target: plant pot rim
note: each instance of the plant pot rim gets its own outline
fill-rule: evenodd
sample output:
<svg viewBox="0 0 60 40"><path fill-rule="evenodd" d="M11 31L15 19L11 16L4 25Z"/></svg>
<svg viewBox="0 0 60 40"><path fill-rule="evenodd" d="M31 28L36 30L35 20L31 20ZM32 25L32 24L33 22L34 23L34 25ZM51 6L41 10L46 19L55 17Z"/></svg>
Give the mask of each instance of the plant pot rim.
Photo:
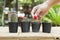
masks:
<svg viewBox="0 0 60 40"><path fill-rule="evenodd" d="M10 23L19 23L17 22L7 22Z"/></svg>
<svg viewBox="0 0 60 40"><path fill-rule="evenodd" d="M52 23L50 22L41 22L44 23Z"/></svg>
<svg viewBox="0 0 60 40"><path fill-rule="evenodd" d="M10 23L19 23L17 22L7 22Z"/></svg>
<svg viewBox="0 0 60 40"><path fill-rule="evenodd" d="M25 22L24 20L23 22Z"/></svg>
<svg viewBox="0 0 60 40"><path fill-rule="evenodd" d="M33 23L42 23L40 22L30 22Z"/></svg>
<svg viewBox="0 0 60 40"><path fill-rule="evenodd" d="M41 22L30 22L33 23L43 23Z"/></svg>

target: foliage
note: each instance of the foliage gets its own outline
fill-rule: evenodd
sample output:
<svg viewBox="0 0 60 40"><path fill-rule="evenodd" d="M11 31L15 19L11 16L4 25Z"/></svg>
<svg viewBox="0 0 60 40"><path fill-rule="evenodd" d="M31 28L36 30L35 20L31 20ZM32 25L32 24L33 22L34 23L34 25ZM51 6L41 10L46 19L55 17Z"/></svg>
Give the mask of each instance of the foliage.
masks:
<svg viewBox="0 0 60 40"><path fill-rule="evenodd" d="M32 6L33 4L34 6L41 3L45 1L46 0L18 0L18 4L20 5L24 5L26 3Z"/></svg>
<svg viewBox="0 0 60 40"><path fill-rule="evenodd" d="M47 15L45 17L51 20L53 25L60 25L60 5L59 4L49 10ZM47 21L49 20L44 20Z"/></svg>
<svg viewBox="0 0 60 40"><path fill-rule="evenodd" d="M42 20L42 22L46 22L51 23L52 22L51 19L47 18L49 17L44 16Z"/></svg>
<svg viewBox="0 0 60 40"><path fill-rule="evenodd" d="M2 14L3 10L4 2L3 0L0 0L0 25L3 25L2 20L3 22L2 18Z"/></svg>

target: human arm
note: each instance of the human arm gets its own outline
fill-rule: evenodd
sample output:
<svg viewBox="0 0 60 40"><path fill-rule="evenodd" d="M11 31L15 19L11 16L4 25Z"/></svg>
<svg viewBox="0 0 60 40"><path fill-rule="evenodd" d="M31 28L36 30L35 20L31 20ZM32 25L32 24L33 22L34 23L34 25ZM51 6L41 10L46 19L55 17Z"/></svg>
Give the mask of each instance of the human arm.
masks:
<svg viewBox="0 0 60 40"><path fill-rule="evenodd" d="M33 8L31 13L33 17L34 14L37 14L40 19L45 15L46 15L49 9L55 4L59 3L60 1L60 0L47 0L43 3L38 5Z"/></svg>

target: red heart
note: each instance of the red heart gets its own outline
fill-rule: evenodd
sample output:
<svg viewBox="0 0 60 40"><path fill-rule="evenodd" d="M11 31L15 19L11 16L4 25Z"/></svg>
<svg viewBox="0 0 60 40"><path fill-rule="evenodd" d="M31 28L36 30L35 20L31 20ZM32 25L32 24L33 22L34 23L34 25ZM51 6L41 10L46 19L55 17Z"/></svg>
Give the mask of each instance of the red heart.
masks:
<svg viewBox="0 0 60 40"><path fill-rule="evenodd" d="M22 16L19 18L24 19L24 17Z"/></svg>
<svg viewBox="0 0 60 40"><path fill-rule="evenodd" d="M34 18L35 20L38 19L38 16L35 15Z"/></svg>

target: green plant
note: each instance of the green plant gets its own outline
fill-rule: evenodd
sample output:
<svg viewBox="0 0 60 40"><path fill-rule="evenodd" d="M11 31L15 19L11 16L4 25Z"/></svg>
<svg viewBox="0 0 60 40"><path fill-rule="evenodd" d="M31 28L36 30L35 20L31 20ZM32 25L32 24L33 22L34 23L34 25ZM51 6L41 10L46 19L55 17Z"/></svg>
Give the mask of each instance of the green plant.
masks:
<svg viewBox="0 0 60 40"><path fill-rule="evenodd" d="M58 12L53 8L51 8L48 12L48 14L44 17L46 18L50 20L51 20L53 26L54 25L60 25L60 10L59 8ZM46 21L48 21L47 19Z"/></svg>
<svg viewBox="0 0 60 40"><path fill-rule="evenodd" d="M60 10L58 10L57 14L52 7L50 11L49 9L49 13L51 13L47 16L49 16L52 21L52 23L56 25L60 25ZM50 16L51 16L52 17L50 17Z"/></svg>
<svg viewBox="0 0 60 40"><path fill-rule="evenodd" d="M29 22L30 21L27 17L23 17L25 18L21 21L24 22Z"/></svg>
<svg viewBox="0 0 60 40"><path fill-rule="evenodd" d="M52 20L45 16L44 16L42 20L42 22L45 22L52 23Z"/></svg>
<svg viewBox="0 0 60 40"><path fill-rule="evenodd" d="M17 22L17 15L16 14L12 14L11 17L11 22Z"/></svg>
<svg viewBox="0 0 60 40"><path fill-rule="evenodd" d="M41 22L41 20L39 20L37 15L34 15L31 21L34 22Z"/></svg>
<svg viewBox="0 0 60 40"><path fill-rule="evenodd" d="M23 14L21 17L20 15L20 21L23 22L29 22L31 20L29 18L24 16Z"/></svg>
<svg viewBox="0 0 60 40"><path fill-rule="evenodd" d="M18 18L17 13L16 11L12 9L11 12L10 21L13 22L18 22Z"/></svg>

